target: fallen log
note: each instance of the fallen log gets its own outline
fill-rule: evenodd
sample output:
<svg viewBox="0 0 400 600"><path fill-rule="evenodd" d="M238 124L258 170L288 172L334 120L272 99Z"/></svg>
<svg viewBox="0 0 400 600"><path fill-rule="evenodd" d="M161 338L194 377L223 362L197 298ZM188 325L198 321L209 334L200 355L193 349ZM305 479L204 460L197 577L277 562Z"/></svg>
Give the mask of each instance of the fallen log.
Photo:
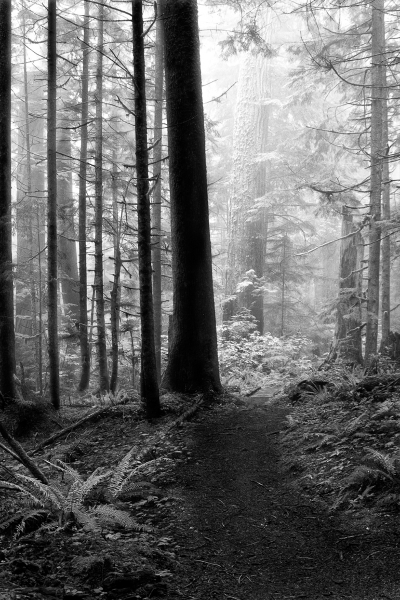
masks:
<svg viewBox="0 0 400 600"><path fill-rule="evenodd" d="M13 451L14 457L18 457L19 462L25 466L36 479L47 485L49 483L48 480L36 464L35 464L22 447L11 435L3 424L0 420L0 433L7 442Z"/></svg>
<svg viewBox="0 0 400 600"><path fill-rule="evenodd" d="M89 414L72 424L59 431L37 445L30 453L31 457L45 447L51 444L55 441L69 433L77 429L88 422L102 416L117 406L123 405L128 403L131 399L131 397L126 397L118 402L112 405L107 406L97 410Z"/></svg>

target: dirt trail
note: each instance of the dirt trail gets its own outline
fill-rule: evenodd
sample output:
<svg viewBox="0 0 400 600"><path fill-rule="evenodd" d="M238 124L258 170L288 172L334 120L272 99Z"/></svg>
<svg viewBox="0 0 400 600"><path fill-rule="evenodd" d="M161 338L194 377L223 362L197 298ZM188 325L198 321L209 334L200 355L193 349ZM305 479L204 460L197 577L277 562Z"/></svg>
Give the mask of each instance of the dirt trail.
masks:
<svg viewBox="0 0 400 600"><path fill-rule="evenodd" d="M251 400L244 406L227 406L204 413L182 433L193 454L192 459L181 467L178 473L182 511L174 531L180 546L178 554L182 568L178 580L177 596L189 600L217 599L254 600L305 598L312 600L333 599L400 599L400 550L396 531L371 531L366 527L350 531L334 517L327 514L322 505L303 497L293 486L289 476L283 472L279 462L279 432L284 426L287 410L265 399L253 406Z"/></svg>

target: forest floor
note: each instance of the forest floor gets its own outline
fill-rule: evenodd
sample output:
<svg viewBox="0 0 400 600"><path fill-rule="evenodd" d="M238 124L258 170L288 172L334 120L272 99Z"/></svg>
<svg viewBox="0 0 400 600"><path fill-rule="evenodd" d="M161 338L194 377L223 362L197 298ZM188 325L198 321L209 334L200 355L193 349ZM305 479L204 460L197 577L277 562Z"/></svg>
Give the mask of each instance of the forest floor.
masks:
<svg viewBox="0 0 400 600"><path fill-rule="evenodd" d="M168 413L154 424L145 421L137 404L113 408L105 418L83 427L37 454L37 461L50 477L51 467L44 459L54 463L60 457L86 478L96 469L116 471L123 457L134 447L144 463L143 468L133 464L125 490L113 503L116 513L96 527L79 524L75 518L58 523L51 519L39 529L29 533L30 521L19 538L5 528L0 549L0 600L23 598L144 599L167 598L177 600L262 600L305 599L400 600L400 520L397 512L374 511L360 503L339 510L310 484L312 473L296 465L304 450L304 437L309 452L310 436L304 434L304 424L288 425L288 416L296 411L284 396L272 397L274 390L265 390L250 398L240 398L226 395L214 402L200 406L196 413L184 420L176 420L185 405L197 399L171 396L167 398ZM337 447L315 446L309 462L320 487L321 470L312 460L338 468L342 459ZM21 510L20 501L5 490L1 499L2 509L11 516ZM14 472L20 471L5 455L0 466ZM125 525L118 512L132 516L135 524ZM23 444L29 451L39 439L27 438ZM80 507L83 512L92 510L89 496L88 507ZM320 434L313 418L313 433Z"/></svg>

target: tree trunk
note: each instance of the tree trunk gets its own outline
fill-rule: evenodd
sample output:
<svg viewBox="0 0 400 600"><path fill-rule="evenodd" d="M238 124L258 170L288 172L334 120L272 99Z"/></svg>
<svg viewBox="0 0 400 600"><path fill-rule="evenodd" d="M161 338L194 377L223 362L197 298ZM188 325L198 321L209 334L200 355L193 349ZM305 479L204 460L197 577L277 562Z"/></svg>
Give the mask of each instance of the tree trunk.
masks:
<svg viewBox="0 0 400 600"><path fill-rule="evenodd" d="M95 160L95 281L96 305L97 329L97 347L99 366L99 378L100 394L109 391L109 377L108 373L106 339L105 316L104 288L103 275L103 177L102 173L103 165L103 131L102 127L103 83L103 55L104 7L102 0L99 4L98 17L98 45L96 79L96 96L95 100L96 108L96 137Z"/></svg>
<svg viewBox="0 0 400 600"><path fill-rule="evenodd" d="M383 83L385 26L384 25L384 0L372 0L372 22L371 47L372 55L371 78L371 142L370 209L369 244L368 282L367 318L365 353L366 363L377 351L379 304L379 284L381 233L379 222L381 217L381 199L382 169L384 153L383 140Z"/></svg>
<svg viewBox="0 0 400 600"><path fill-rule="evenodd" d="M138 245L139 261L140 306L141 326L141 396L146 405L147 418L153 418L160 416L160 408L155 348L152 285L151 244L151 233L149 187L148 158L145 76L142 0L132 0L133 53L135 108L136 168L137 178Z"/></svg>
<svg viewBox="0 0 400 600"><path fill-rule="evenodd" d="M362 278L360 250L363 242L359 231L352 236L341 240L341 248L339 282L339 300L337 308L337 315L335 337L336 356L344 362L354 364L362 364L361 311L361 286ZM341 238L355 230L352 216L347 208L343 206L342 213L342 229Z"/></svg>
<svg viewBox="0 0 400 600"><path fill-rule="evenodd" d="M58 317L57 312L58 306L57 241L57 167L56 152L57 148L56 133L56 99L57 95L56 79L57 75L56 66L56 0L48 0L48 96L47 103L48 107L47 116L47 185L48 191L47 214L48 276L48 343L49 365L49 385L51 401L55 409L60 409L59 365L58 326Z"/></svg>
<svg viewBox="0 0 400 600"><path fill-rule="evenodd" d="M270 106L264 102L269 95L268 87L269 81L269 59L261 55L257 56L249 52L242 55L239 76L237 102L234 129L233 175L229 206L229 228L227 294L236 293L238 283L242 282L246 272L253 271L257 278L262 278L264 274L267 221L267 209L265 195L267 191L267 161L259 159L267 150ZM262 288L258 283L249 299L250 303L247 307L256 319L258 331L262 334L264 330L264 305ZM268 26L268 8L264 20Z"/></svg>
<svg viewBox="0 0 400 600"><path fill-rule="evenodd" d="M121 223L118 214L118 210L117 197L118 193L117 182L117 173L116 164L114 161L112 176L113 221L114 268L114 279L111 294L110 310L111 314L112 357L112 369L110 383L110 390L114 395L117 389L118 377L119 339L120 303L121 288L120 285L120 274L122 264L120 246L120 239ZM115 160L115 151L113 159Z"/></svg>
<svg viewBox="0 0 400 600"><path fill-rule="evenodd" d="M88 104L89 96L88 92L89 80L89 37L90 33L89 26L89 1L85 0L84 5L85 11L83 27L83 32L82 53L83 53L81 82L82 90L81 133L80 159L79 178L79 326L80 342L81 364L81 376L78 391L85 391L89 385L90 373L90 351L88 339L87 287L87 266L86 243L86 214L87 210L86 199L87 158L88 140Z"/></svg>
<svg viewBox="0 0 400 600"><path fill-rule="evenodd" d="M71 141L71 134L68 128L69 119L60 119L59 124L62 128L58 137L58 180L57 187L59 222L59 242L58 253L63 303L74 328L75 323L79 323L79 291L77 258L75 238L73 189L71 159L69 158L72 154Z"/></svg>
<svg viewBox="0 0 400 600"><path fill-rule="evenodd" d="M0 4L0 70L1 74L0 91L0 393L6 401L13 400L15 396L14 378L15 370L15 344L13 290L12 253L11 204L11 0L3 0Z"/></svg>
<svg viewBox="0 0 400 600"><path fill-rule="evenodd" d="M382 279L381 286L381 313L382 317L381 328L381 351L383 351L388 344L390 329L390 313L391 309L390 298L390 279L391 257L391 236L386 232L383 237L382 241L381 254L382 270L381 275ZM383 65L383 136L382 145L385 150L385 154L382 173L383 182L382 197L382 220L389 221L391 216L390 197L389 147L388 144L388 107L387 96L388 98L386 75L386 65Z"/></svg>
<svg viewBox="0 0 400 600"><path fill-rule="evenodd" d="M162 136L163 98L163 72L164 52L162 6L160 0L157 5L158 15L156 26L155 63L155 97L154 120L154 143L156 143L153 153L153 174L154 184L152 214L152 229L153 233L152 246L153 284L155 346L158 381L161 377L161 346L162 324L162 279L161 256L161 218L162 184L161 174L162 166Z"/></svg>
<svg viewBox="0 0 400 600"><path fill-rule="evenodd" d="M166 0L165 5L164 30L165 34L165 66L170 174L173 288L173 305L172 327L168 363L162 382L163 387L172 391L191 393L198 392L221 391L218 361L215 310L214 302L205 151L205 140L199 46L197 1L193 0Z"/></svg>

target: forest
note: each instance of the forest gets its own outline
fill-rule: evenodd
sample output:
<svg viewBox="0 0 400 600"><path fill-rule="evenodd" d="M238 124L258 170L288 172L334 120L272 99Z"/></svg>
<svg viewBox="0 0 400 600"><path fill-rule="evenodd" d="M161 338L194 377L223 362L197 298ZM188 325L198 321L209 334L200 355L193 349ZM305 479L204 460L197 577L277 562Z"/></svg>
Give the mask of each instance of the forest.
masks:
<svg viewBox="0 0 400 600"><path fill-rule="evenodd" d="M268 598L400 599L399 549L400 469L400 202L399 135L400 9L394 0L49 0L0 0L0 565L0 600L23 598L140 598L264 600Z"/></svg>

